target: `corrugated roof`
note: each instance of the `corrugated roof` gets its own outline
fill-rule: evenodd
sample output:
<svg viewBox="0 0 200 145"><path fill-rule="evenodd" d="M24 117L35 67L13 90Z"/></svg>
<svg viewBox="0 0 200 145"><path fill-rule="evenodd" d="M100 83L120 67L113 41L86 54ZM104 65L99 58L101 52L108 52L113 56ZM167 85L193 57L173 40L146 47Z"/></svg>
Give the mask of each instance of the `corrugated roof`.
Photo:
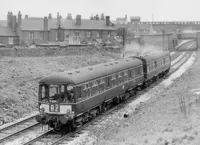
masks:
<svg viewBox="0 0 200 145"><path fill-rule="evenodd" d="M0 36L17 36L15 32L11 29L7 27L0 26Z"/></svg>
<svg viewBox="0 0 200 145"><path fill-rule="evenodd" d="M79 26L76 25L76 20L71 20L63 19L61 22L61 27L65 29L77 29L84 30L82 29L99 30L115 30L110 26L106 26L106 25L105 21L99 20L88 20L82 19L81 21L81 25ZM21 26L20 26L22 30L27 30L42 31L43 29L43 21L45 20L39 19L25 19L27 20L22 20ZM57 19L50 19L52 20L48 20L48 24L49 30L52 29L57 29Z"/></svg>

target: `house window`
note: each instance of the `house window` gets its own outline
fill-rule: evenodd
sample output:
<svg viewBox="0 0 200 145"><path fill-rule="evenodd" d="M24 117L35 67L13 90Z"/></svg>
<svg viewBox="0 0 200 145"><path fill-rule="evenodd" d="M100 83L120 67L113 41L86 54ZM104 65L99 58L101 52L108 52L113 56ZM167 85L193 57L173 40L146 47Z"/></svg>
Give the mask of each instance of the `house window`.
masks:
<svg viewBox="0 0 200 145"><path fill-rule="evenodd" d="M75 32L75 36L79 36L79 32Z"/></svg>
<svg viewBox="0 0 200 145"><path fill-rule="evenodd" d="M91 37L91 32L87 32L87 37Z"/></svg>
<svg viewBox="0 0 200 145"><path fill-rule="evenodd" d="M42 32L40 32L40 37L43 38L44 38L44 33Z"/></svg>
<svg viewBox="0 0 200 145"><path fill-rule="evenodd" d="M8 40L8 44L13 44L13 37L9 37Z"/></svg>
<svg viewBox="0 0 200 145"><path fill-rule="evenodd" d="M29 32L29 40L33 40L34 38L34 32Z"/></svg>
<svg viewBox="0 0 200 145"><path fill-rule="evenodd" d="M100 36L99 32L97 32L96 35L97 38L101 37Z"/></svg>

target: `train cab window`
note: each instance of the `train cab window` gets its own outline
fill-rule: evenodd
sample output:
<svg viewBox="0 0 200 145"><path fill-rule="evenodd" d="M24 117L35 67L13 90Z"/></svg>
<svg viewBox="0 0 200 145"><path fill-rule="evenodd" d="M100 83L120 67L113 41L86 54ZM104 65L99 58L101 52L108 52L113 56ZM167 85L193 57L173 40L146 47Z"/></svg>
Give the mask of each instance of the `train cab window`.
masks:
<svg viewBox="0 0 200 145"><path fill-rule="evenodd" d="M56 102L67 103L71 103L75 101L75 97L74 86L70 84L64 84L62 85L50 85L49 88L49 102Z"/></svg>
<svg viewBox="0 0 200 145"><path fill-rule="evenodd" d="M49 90L48 85L44 84L40 84L39 87L39 101L46 102L48 102Z"/></svg>

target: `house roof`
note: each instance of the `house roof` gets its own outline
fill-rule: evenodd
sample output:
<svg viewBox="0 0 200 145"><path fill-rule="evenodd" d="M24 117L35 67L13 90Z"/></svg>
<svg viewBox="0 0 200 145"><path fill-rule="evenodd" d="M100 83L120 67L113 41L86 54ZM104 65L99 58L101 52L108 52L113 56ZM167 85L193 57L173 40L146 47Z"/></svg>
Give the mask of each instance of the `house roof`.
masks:
<svg viewBox="0 0 200 145"><path fill-rule="evenodd" d="M86 29L95 30L113 30L115 29L110 26L106 26L106 22L101 20L90 20L82 19L81 21L81 25L79 26L76 25L76 20L72 20L62 19L61 23L61 27L65 29L78 29L82 30ZM44 20L42 19L24 19L26 20L22 20L22 22L20 26L21 29L24 30L42 31L43 29L43 24ZM58 28L57 23L57 19L50 19L52 20L48 20L48 26L49 30L52 29L56 29Z"/></svg>
<svg viewBox="0 0 200 145"><path fill-rule="evenodd" d="M132 16L129 18L134 19L141 19L141 17L139 16Z"/></svg>
<svg viewBox="0 0 200 145"><path fill-rule="evenodd" d="M124 21L128 20L125 18L116 18L116 20Z"/></svg>
<svg viewBox="0 0 200 145"><path fill-rule="evenodd" d="M6 28L7 24L7 20L0 20L0 24L1 26L5 26Z"/></svg>
<svg viewBox="0 0 200 145"><path fill-rule="evenodd" d="M17 36L15 32L10 28L2 26L0 26L0 36Z"/></svg>

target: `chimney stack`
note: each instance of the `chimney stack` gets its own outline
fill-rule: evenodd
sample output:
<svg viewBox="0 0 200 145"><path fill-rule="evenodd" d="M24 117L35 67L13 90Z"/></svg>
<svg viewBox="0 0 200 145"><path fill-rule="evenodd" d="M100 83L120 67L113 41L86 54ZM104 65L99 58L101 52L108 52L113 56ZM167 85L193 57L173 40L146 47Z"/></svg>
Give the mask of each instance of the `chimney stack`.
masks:
<svg viewBox="0 0 200 145"><path fill-rule="evenodd" d="M28 19L28 15L25 15L25 19Z"/></svg>
<svg viewBox="0 0 200 145"><path fill-rule="evenodd" d="M68 13L67 18L67 20L72 20L72 16L71 13Z"/></svg>
<svg viewBox="0 0 200 145"><path fill-rule="evenodd" d="M48 19L52 19L52 16L50 12L48 18Z"/></svg>
<svg viewBox="0 0 200 145"><path fill-rule="evenodd" d="M13 15L12 18L12 28L15 33L16 31L16 23L17 23L16 19L16 15Z"/></svg>
<svg viewBox="0 0 200 145"><path fill-rule="evenodd" d="M77 15L76 18L76 25L81 25L81 15Z"/></svg>
<svg viewBox="0 0 200 145"><path fill-rule="evenodd" d="M57 26L60 26L61 24L61 17L58 11L57 16Z"/></svg>
<svg viewBox="0 0 200 145"><path fill-rule="evenodd" d="M101 20L104 20L104 13L102 13L101 16Z"/></svg>
<svg viewBox="0 0 200 145"><path fill-rule="evenodd" d="M44 17L43 28L44 32L43 39L46 41L48 41L48 18L46 17Z"/></svg>
<svg viewBox="0 0 200 145"><path fill-rule="evenodd" d="M7 17L7 27L9 27L10 29L11 23L11 12L8 12Z"/></svg>
<svg viewBox="0 0 200 145"><path fill-rule="evenodd" d="M43 26L44 31L48 31L48 21L47 17L44 17L44 21Z"/></svg>
<svg viewBox="0 0 200 145"><path fill-rule="evenodd" d="M106 26L110 26L110 16L106 16Z"/></svg>
<svg viewBox="0 0 200 145"><path fill-rule="evenodd" d="M127 15L125 15L125 19L127 20Z"/></svg>
<svg viewBox="0 0 200 145"><path fill-rule="evenodd" d="M21 20L22 16L20 11L19 10L18 17L18 25L21 25L21 22L22 18Z"/></svg>

